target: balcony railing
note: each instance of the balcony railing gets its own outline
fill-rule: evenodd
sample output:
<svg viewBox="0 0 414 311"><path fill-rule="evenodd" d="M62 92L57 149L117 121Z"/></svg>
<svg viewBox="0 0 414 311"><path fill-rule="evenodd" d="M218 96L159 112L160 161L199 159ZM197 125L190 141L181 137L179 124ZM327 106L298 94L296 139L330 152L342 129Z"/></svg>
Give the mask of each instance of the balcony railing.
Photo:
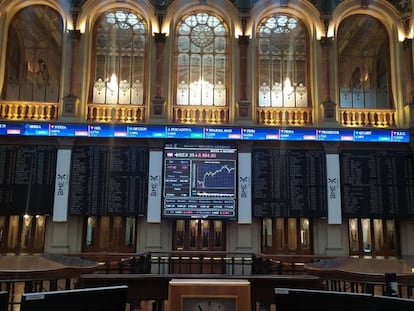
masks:
<svg viewBox="0 0 414 311"><path fill-rule="evenodd" d="M224 106L174 106L174 121L178 123L201 124L225 124L229 123L229 108Z"/></svg>
<svg viewBox="0 0 414 311"><path fill-rule="evenodd" d="M43 121L58 120L58 103L37 102L15 101L7 101L3 100L5 101L0 101L0 119L11 120L15 121L26 120L34 120Z"/></svg>
<svg viewBox="0 0 414 311"><path fill-rule="evenodd" d="M350 108L339 108L340 116L340 122L341 126L348 127L366 127L385 128L394 127L396 126L395 119L395 110L391 109L372 109Z"/></svg>
<svg viewBox="0 0 414 311"><path fill-rule="evenodd" d="M114 105L110 104L88 104L88 120L97 122L108 123L112 122L127 123L135 123L144 122L145 118L145 106L129 105L124 105L118 104Z"/></svg>
<svg viewBox="0 0 414 311"><path fill-rule="evenodd" d="M279 126L283 125L296 126L309 126L313 124L312 117L312 108L280 108L274 107L270 108L258 107L256 110L256 123L263 125L270 125Z"/></svg>
<svg viewBox="0 0 414 311"><path fill-rule="evenodd" d="M31 120L44 121L53 121L58 120L59 112L59 103L16 101L1 100L0 103L0 119L15 121ZM344 127L358 127L389 128L396 127L395 114L395 109L372 109L350 108L339 108L339 124ZM127 105L93 104L89 104L87 119L90 121L106 123L136 123L145 122L145 107L137 105ZM312 115L312 108L259 108L256 109L256 122L258 125L289 126L309 126L313 124ZM174 122L180 123L197 124L229 124L229 108L222 106L174 106Z"/></svg>

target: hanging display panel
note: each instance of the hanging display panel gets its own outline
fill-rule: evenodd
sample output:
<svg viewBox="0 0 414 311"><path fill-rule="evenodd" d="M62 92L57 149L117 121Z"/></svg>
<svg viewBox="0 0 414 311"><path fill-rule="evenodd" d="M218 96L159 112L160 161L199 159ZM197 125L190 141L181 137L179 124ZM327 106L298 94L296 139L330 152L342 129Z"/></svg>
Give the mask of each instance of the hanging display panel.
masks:
<svg viewBox="0 0 414 311"><path fill-rule="evenodd" d="M48 145L0 145L0 213L3 215L15 214L13 215L34 214L52 214L53 208L57 154L57 150L56 146Z"/></svg>
<svg viewBox="0 0 414 311"><path fill-rule="evenodd" d="M327 217L326 179L326 164L325 153L321 150L289 149L257 149L253 151L252 168L253 216L258 217Z"/></svg>
<svg viewBox="0 0 414 311"><path fill-rule="evenodd" d="M400 150L396 149L392 150L357 150L344 150L340 153L341 173L341 178L342 208L344 217L351 218L357 217L378 218L392 218L400 216L410 217L414 216L414 187L413 156L410 150Z"/></svg>
<svg viewBox="0 0 414 311"><path fill-rule="evenodd" d="M148 149L137 146L73 146L72 157L69 208L69 214L74 215L144 215L147 199Z"/></svg>

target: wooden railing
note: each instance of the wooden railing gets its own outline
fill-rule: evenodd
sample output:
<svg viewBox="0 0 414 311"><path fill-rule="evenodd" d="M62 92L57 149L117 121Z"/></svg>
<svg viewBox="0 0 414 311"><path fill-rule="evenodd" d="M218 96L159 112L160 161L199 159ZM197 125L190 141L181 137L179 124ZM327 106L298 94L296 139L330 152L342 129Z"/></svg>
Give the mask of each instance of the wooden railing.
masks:
<svg viewBox="0 0 414 311"><path fill-rule="evenodd" d="M278 274L282 275L287 274L308 274L305 268L305 264L316 262L321 260L332 259L336 257L330 256L306 255L273 255L261 254L256 257L256 266L263 270L263 273L272 274Z"/></svg>
<svg viewBox="0 0 414 311"><path fill-rule="evenodd" d="M383 278L384 278L381 274L378 278L378 281L367 280L343 279L336 279L334 278L322 279L325 285L325 289L331 291L345 292L362 293L366 293L374 295L387 295L387 285ZM404 298L413 298L414 288L414 284L410 281L399 280L397 283L398 291L398 296Z"/></svg>
<svg viewBox="0 0 414 311"><path fill-rule="evenodd" d="M396 126L395 119L395 110L391 109L368 109L344 108L339 109L340 115L340 122L341 126L348 127L364 127L385 128L394 127Z"/></svg>
<svg viewBox="0 0 414 311"><path fill-rule="evenodd" d="M168 285L170 280L179 278L194 279L214 279L219 278L248 280L251 285L252 311L261 310L273 310L271 306L274 302L274 288L279 287L318 289L333 291L363 293L385 295L386 282L383 275L370 274L369 278L364 272L355 276L329 270L325 273L311 273L319 269L310 269L308 264L315 265L323 264L329 266L331 259L346 260L350 257L341 257L306 255L270 255L247 253L209 252L144 252L142 253L86 253L66 254L65 258L69 256L75 256L77 261L87 259L98 266L92 270L85 272L78 278L71 275L48 275L44 272L34 270L29 272L22 278L3 278L0 283L1 289L9 291L12 296L9 305L18 306L19 302L14 295L23 292L32 292L112 285L129 285L128 302L132 304L138 300L153 301L157 311L167 311L164 305L168 297ZM414 286L412 274L398 278L399 296L412 299Z"/></svg>
<svg viewBox="0 0 414 311"><path fill-rule="evenodd" d="M120 274L138 274L142 273L159 275L164 274L180 273L191 274L209 274L248 275L257 273L262 269L258 269L254 266L260 262L250 253L199 252L153 252L149 253L129 254L128 253L118 254L91 253L71 254L71 255L98 262L98 267L97 272L107 274L115 273Z"/></svg>
<svg viewBox="0 0 414 311"><path fill-rule="evenodd" d="M312 108L282 108L274 107L270 108L258 107L256 110L256 124L280 126L282 125L295 126L309 126L313 124L312 117Z"/></svg>
<svg viewBox="0 0 414 311"><path fill-rule="evenodd" d="M15 121L26 120L49 121L58 119L58 103L37 102L17 101L0 101L0 119L10 120Z"/></svg>
<svg viewBox="0 0 414 311"><path fill-rule="evenodd" d="M152 252L150 256L151 266L151 272L156 274L175 273L198 274L206 274L249 275L253 273L254 255L250 253L234 253L212 252L201 253L199 252L182 252L156 253Z"/></svg>
<svg viewBox="0 0 414 311"><path fill-rule="evenodd" d="M175 106L173 110L174 110L174 122L178 123L199 124L225 124L229 123L229 108L225 106Z"/></svg>
<svg viewBox="0 0 414 311"><path fill-rule="evenodd" d="M125 123L139 123L145 121L145 106L129 105L125 105L117 104L119 105L103 104L88 104L88 120L96 122L110 123L114 122Z"/></svg>
<svg viewBox="0 0 414 311"><path fill-rule="evenodd" d="M97 272L107 274L115 273L120 274L138 273L167 274L175 273L196 274L219 274L236 275L265 274L293 275L298 274L307 274L304 265L308 263L317 262L320 260L336 258L329 256L303 255L271 255L247 253L207 252L187 252L177 251L175 252L146 252L133 254L127 253L76 253L70 255L98 262L98 267Z"/></svg>

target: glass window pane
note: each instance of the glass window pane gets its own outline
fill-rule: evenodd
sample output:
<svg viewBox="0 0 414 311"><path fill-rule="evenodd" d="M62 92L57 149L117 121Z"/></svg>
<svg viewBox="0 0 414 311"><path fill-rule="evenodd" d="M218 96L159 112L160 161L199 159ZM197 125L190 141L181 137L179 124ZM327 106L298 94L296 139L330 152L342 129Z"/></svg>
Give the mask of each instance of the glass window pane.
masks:
<svg viewBox="0 0 414 311"><path fill-rule="evenodd" d="M202 248L204 249L208 249L209 245L209 240L210 236L209 231L209 221L205 220L201 220L202 239Z"/></svg>
<svg viewBox="0 0 414 311"><path fill-rule="evenodd" d="M95 245L96 241L95 242L96 236L96 217L92 216L87 218L86 240L86 246L91 246Z"/></svg>
<svg viewBox="0 0 414 311"><path fill-rule="evenodd" d="M145 66L145 50L147 38L147 26L144 20L136 14L126 9L117 9L105 13L100 19L97 24L95 32L95 70L92 83L93 89L92 102L97 103L122 104L130 104L143 105L143 97L141 84L144 80Z"/></svg>
<svg viewBox="0 0 414 311"><path fill-rule="evenodd" d="M307 84L307 46L306 41L307 35L305 29L299 21L294 17L282 14L276 14L265 18L260 22L257 31L257 49L259 62L258 63L258 77L259 81L258 90L258 103L259 107L306 107L309 105L307 101L308 96Z"/></svg>
<svg viewBox="0 0 414 311"><path fill-rule="evenodd" d="M180 22L177 29L176 54L175 56L177 67L176 75L177 91L176 105L186 105L221 106L226 105L226 94L227 46L228 36L226 28L222 21L217 17L209 13L203 12L197 12L185 17Z"/></svg>
<svg viewBox="0 0 414 311"><path fill-rule="evenodd" d="M46 217L42 215L36 215L36 223L34 239L34 248L38 251L43 250L44 245L45 225Z"/></svg>
<svg viewBox="0 0 414 311"><path fill-rule="evenodd" d="M175 229L175 248L178 250L182 250L184 249L185 231L185 221L183 220L176 220Z"/></svg>
<svg viewBox="0 0 414 311"><path fill-rule="evenodd" d="M29 5L18 12L13 18L8 34L5 73L3 99L12 100L20 100L48 102L58 102L61 76L61 70L63 27L63 21L59 13L49 6L43 5Z"/></svg>
<svg viewBox="0 0 414 311"><path fill-rule="evenodd" d="M16 250L18 242L18 238L19 220L19 216L13 215L11 215L9 221L8 237L7 242L7 248L11 250Z"/></svg>
<svg viewBox="0 0 414 311"><path fill-rule="evenodd" d="M386 219L386 228L387 240L389 249L394 250L396 250L396 237L395 220L388 219L387 221Z"/></svg>
<svg viewBox="0 0 414 311"><path fill-rule="evenodd" d="M300 236L301 248L304 249L310 249L310 239L309 224L309 220L304 218L301 218L300 221L300 227L301 225L300 232Z"/></svg>
<svg viewBox="0 0 414 311"><path fill-rule="evenodd" d="M350 250L354 252L355 252L359 250L358 228L358 221L355 217L354 219L349 219L349 232Z"/></svg>
<svg viewBox="0 0 414 311"><path fill-rule="evenodd" d="M388 108L392 107L391 100L389 93L390 84L389 61L389 41L387 31L382 23L375 18L367 15L353 15L342 22L338 29L338 60L340 95L340 106L346 108Z"/></svg>
<svg viewBox="0 0 414 311"><path fill-rule="evenodd" d="M370 253L372 249L371 227L370 220L371 219L361 219L362 233L362 237L363 249L364 253Z"/></svg>
<svg viewBox="0 0 414 311"><path fill-rule="evenodd" d="M224 247L223 232L223 221L219 220L215 220L213 223L214 229L214 247L217 248L222 248Z"/></svg>
<svg viewBox="0 0 414 311"><path fill-rule="evenodd" d="M263 219L262 230L262 246L264 249L269 248L271 248L273 243L272 242L272 219L270 218L265 218Z"/></svg>
<svg viewBox="0 0 414 311"><path fill-rule="evenodd" d="M135 217L126 217L126 221L125 238L125 245L129 247L134 246L135 244L135 237L136 225L136 221Z"/></svg>
<svg viewBox="0 0 414 311"><path fill-rule="evenodd" d="M198 220L190 220L190 232L189 247L191 248L195 248L197 247L198 233Z"/></svg>
<svg viewBox="0 0 414 311"><path fill-rule="evenodd" d="M373 220L374 232L374 247L376 251L381 250L383 249L384 245L384 240L383 223L382 219L375 219Z"/></svg>
<svg viewBox="0 0 414 311"><path fill-rule="evenodd" d="M33 216L28 215L24 215L23 218L23 223L21 237L21 241L20 245L21 247L21 251L27 251L31 243L31 236L32 222Z"/></svg>

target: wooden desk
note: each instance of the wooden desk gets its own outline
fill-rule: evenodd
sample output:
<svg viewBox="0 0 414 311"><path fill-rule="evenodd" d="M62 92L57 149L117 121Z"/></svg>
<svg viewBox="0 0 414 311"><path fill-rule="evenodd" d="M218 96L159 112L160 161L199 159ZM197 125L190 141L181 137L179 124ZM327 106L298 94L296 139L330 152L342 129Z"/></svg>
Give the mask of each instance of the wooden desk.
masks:
<svg viewBox="0 0 414 311"><path fill-rule="evenodd" d="M46 290L50 291L58 289L58 282L63 281L66 289L71 289L73 279L77 279L82 273L93 273L97 268L99 263L75 257L60 255L49 255L45 254L41 255L0 256L0 285L2 289L8 292L9 298L10 310L14 309L14 305L19 305L22 293L28 293Z"/></svg>
<svg viewBox="0 0 414 311"><path fill-rule="evenodd" d="M48 255L32 255L10 256L0 256L0 281L20 281L43 280L50 280L65 279L75 277L85 273L90 273L96 270L98 263L91 261L69 256L59 255Z"/></svg>
<svg viewBox="0 0 414 311"><path fill-rule="evenodd" d="M414 259L387 259L365 258L339 257L337 258L324 260L317 262L305 264L304 268L307 270L308 274L319 276L328 279L342 279L367 282L384 282L384 275L387 273L395 273L399 282L406 283L414 283L414 275L413 271L414 267Z"/></svg>

